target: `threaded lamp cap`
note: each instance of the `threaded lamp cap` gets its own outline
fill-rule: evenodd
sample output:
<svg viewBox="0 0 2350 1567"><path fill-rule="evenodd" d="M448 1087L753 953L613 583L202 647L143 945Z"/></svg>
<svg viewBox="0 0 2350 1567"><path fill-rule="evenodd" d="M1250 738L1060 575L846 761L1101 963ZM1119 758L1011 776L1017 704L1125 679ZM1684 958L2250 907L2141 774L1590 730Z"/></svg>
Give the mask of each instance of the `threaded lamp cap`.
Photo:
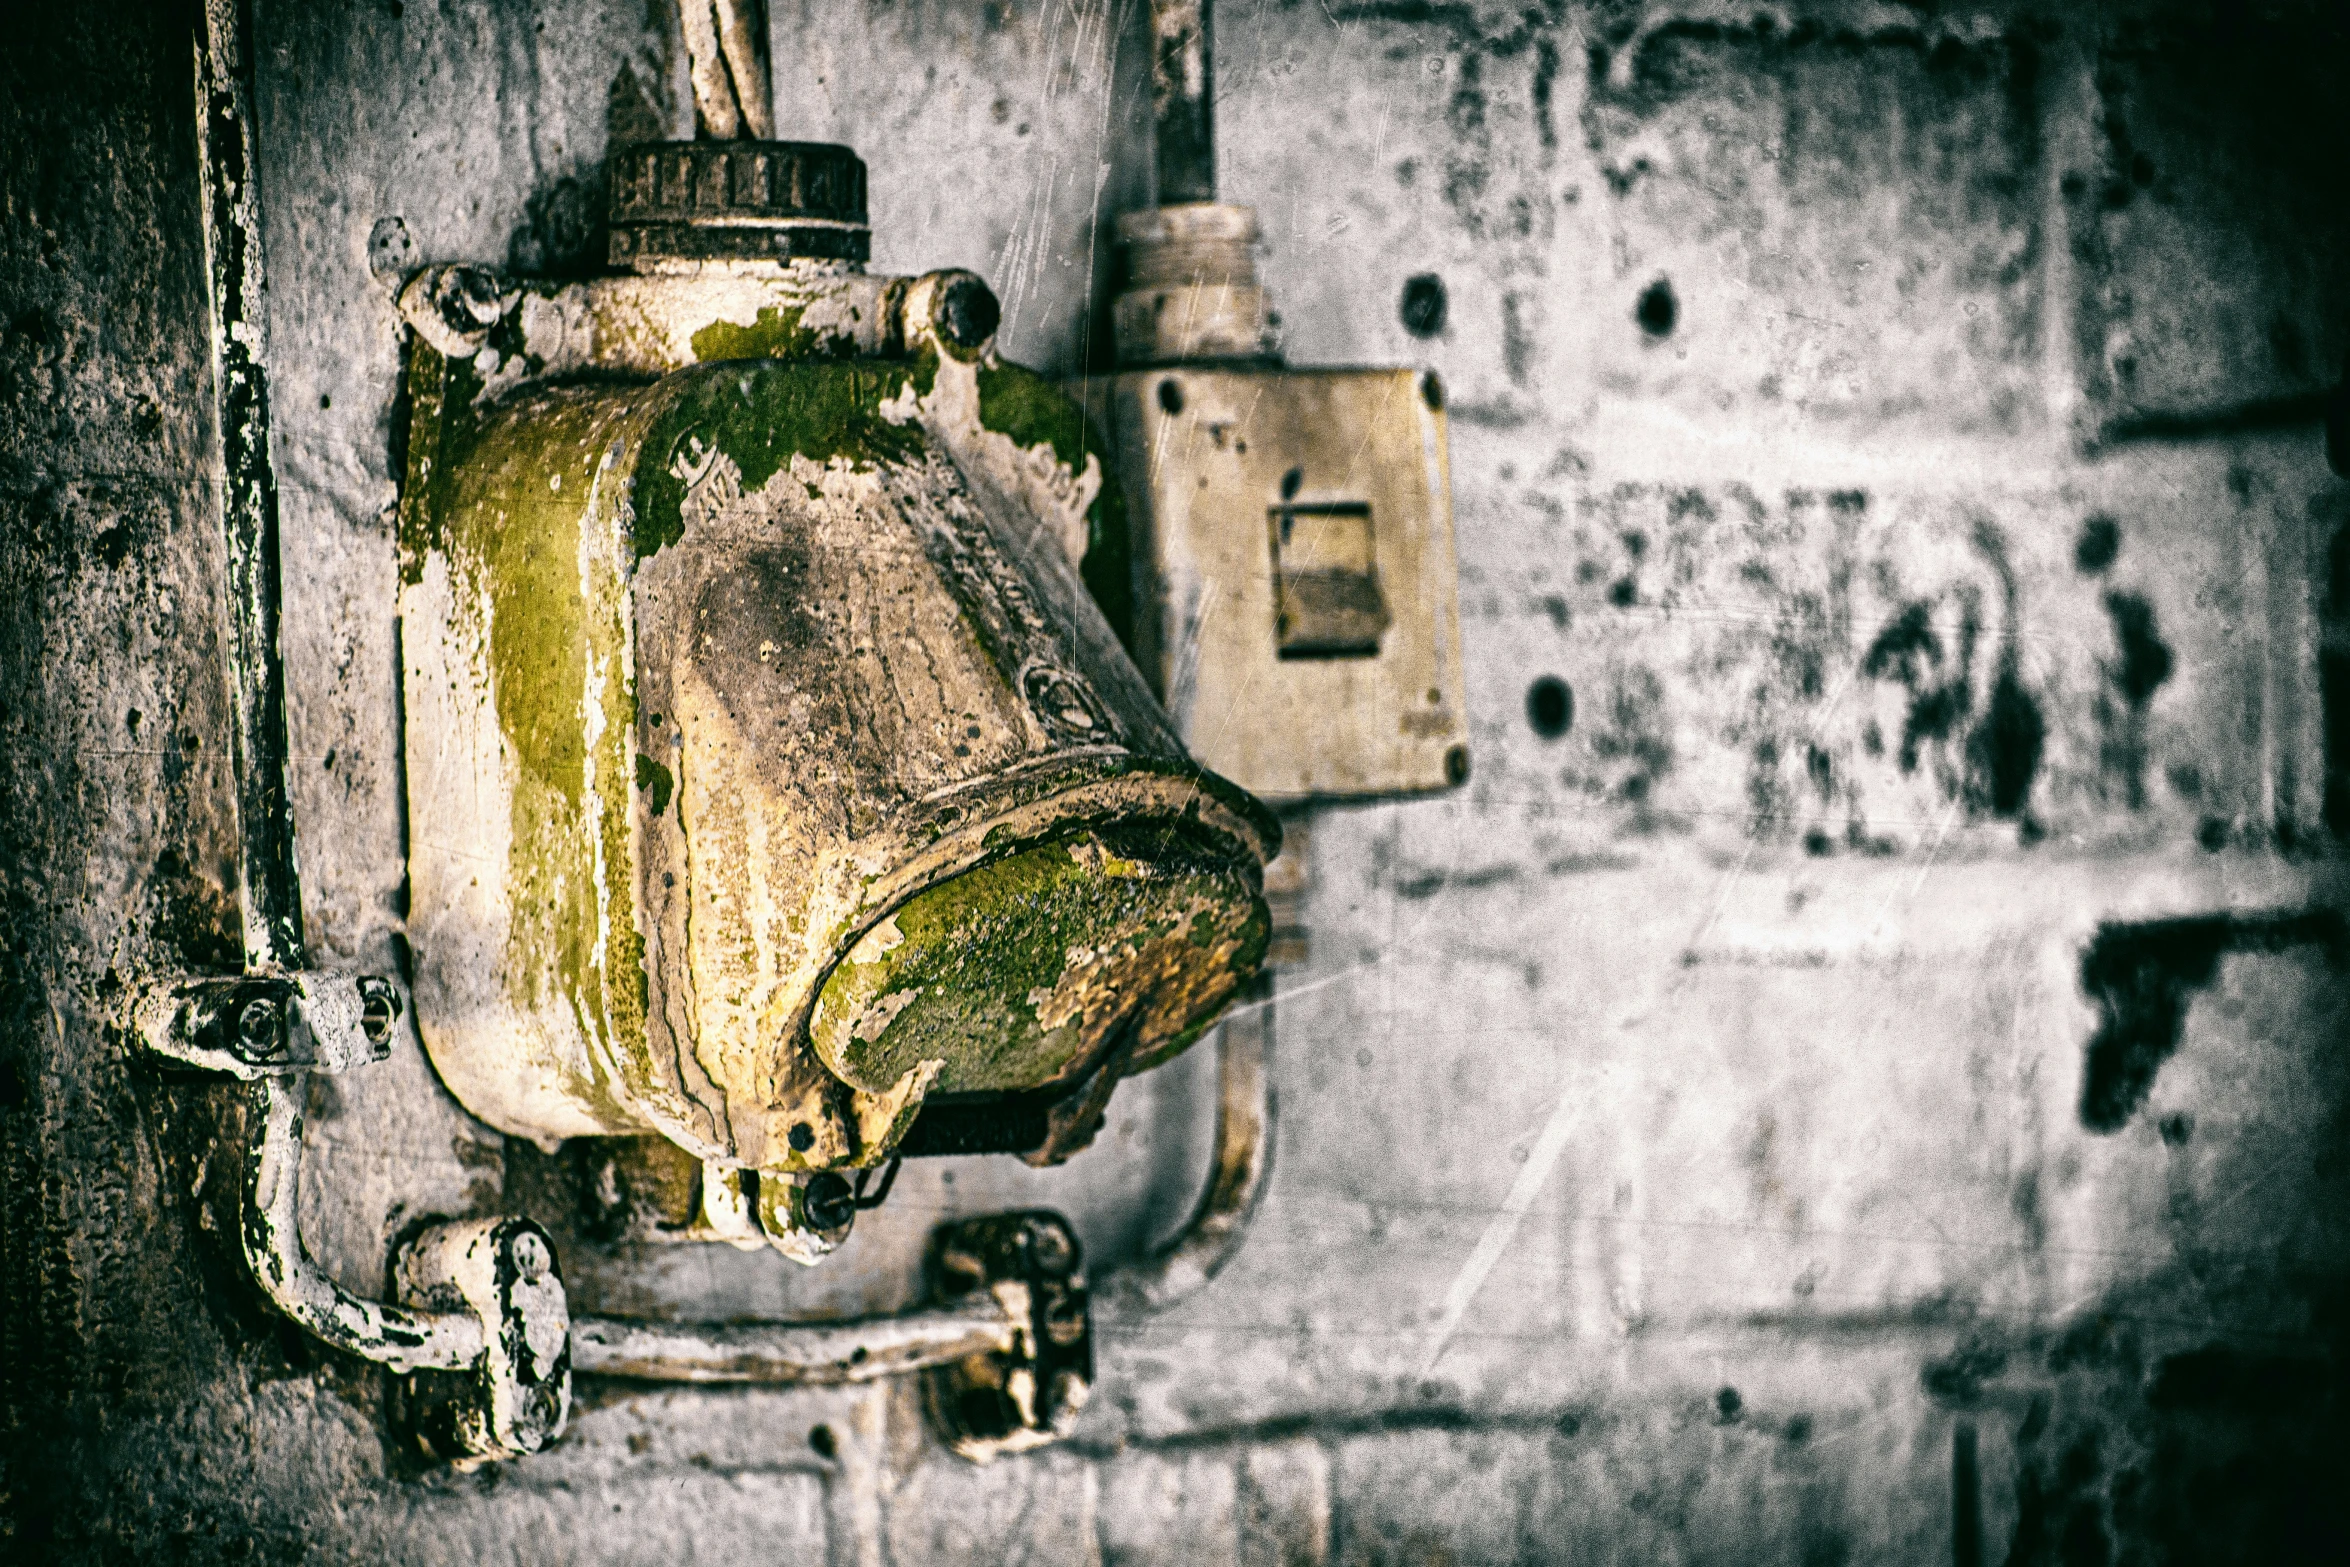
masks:
<svg viewBox="0 0 2350 1567"><path fill-rule="evenodd" d="M1256 277L1255 252L1260 230L1252 208L1210 202L1167 205L1123 214L1116 221L1116 233L1126 252L1127 283L1113 303L1113 323L1119 361L1124 366L1267 359L1276 352L1265 294Z"/></svg>
<svg viewBox="0 0 2350 1567"><path fill-rule="evenodd" d="M849 147L828 144L738 140L638 144L615 149L609 157L610 263L645 272L673 262L830 260L863 263L870 254L865 165Z"/></svg>

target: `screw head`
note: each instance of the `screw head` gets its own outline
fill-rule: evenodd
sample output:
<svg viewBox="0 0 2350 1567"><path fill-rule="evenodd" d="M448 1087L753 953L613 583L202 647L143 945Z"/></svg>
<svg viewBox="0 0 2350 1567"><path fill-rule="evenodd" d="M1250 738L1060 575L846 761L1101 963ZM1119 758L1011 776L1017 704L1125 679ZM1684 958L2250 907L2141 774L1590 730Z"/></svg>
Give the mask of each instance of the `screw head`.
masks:
<svg viewBox="0 0 2350 1567"><path fill-rule="evenodd" d="M515 1236L510 1245L510 1254L518 1276L523 1283L536 1283L545 1276L552 1264L552 1253L543 1237L533 1231L524 1230Z"/></svg>
<svg viewBox="0 0 2350 1567"><path fill-rule="evenodd" d="M1084 1340L1089 1325L1086 1311L1077 1301L1063 1297L1054 1299L1045 1307L1043 1327L1044 1336L1053 1344L1065 1350Z"/></svg>
<svg viewBox="0 0 2350 1567"><path fill-rule="evenodd" d="M1074 1248L1067 1233L1058 1226L1039 1223L1029 1227L1027 1238L1030 1259L1041 1274L1051 1278L1065 1276L1075 1264Z"/></svg>
<svg viewBox="0 0 2350 1567"><path fill-rule="evenodd" d="M243 1053L257 1060L272 1060L283 1054L287 1045L287 1037L282 1010L276 1001L266 998L257 998L246 1003L238 1014L238 1037Z"/></svg>
<svg viewBox="0 0 2350 1567"><path fill-rule="evenodd" d="M370 1043L381 1045L386 1041L402 1010L398 994L389 984L370 976L360 981L362 1001L361 1030Z"/></svg>
<svg viewBox="0 0 2350 1567"><path fill-rule="evenodd" d="M994 334L1001 322L1000 303L986 283L975 276L962 276L948 283L939 293L932 310L933 327L939 338L952 347L968 351L978 349Z"/></svg>
<svg viewBox="0 0 2350 1567"><path fill-rule="evenodd" d="M802 1211L808 1224L814 1229L826 1231L844 1228L853 1222L855 1215L853 1193L847 1179L834 1172L826 1171L811 1177L803 1188Z"/></svg>

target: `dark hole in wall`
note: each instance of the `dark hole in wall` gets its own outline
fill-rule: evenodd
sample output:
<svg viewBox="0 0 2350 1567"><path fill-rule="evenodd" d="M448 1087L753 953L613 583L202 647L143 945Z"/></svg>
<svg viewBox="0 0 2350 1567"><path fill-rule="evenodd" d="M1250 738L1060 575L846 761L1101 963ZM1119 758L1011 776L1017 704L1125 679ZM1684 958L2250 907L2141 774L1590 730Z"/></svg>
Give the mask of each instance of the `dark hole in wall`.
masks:
<svg viewBox="0 0 2350 1567"><path fill-rule="evenodd" d="M2008 819L2024 814L2045 741L2045 722L2037 703L2022 685L2013 660L2004 658L1984 717L1969 736L1970 775L1979 804L1987 804L1994 815Z"/></svg>
<svg viewBox="0 0 2350 1567"><path fill-rule="evenodd" d="M1448 307L1447 291L1441 277L1431 272L1409 277L1403 288L1400 305L1400 318L1405 329L1416 338L1431 338L1442 332L1446 324Z"/></svg>
<svg viewBox="0 0 2350 1567"><path fill-rule="evenodd" d="M2135 595L2116 593L2107 595L2106 606L2114 626L2120 657L2112 670L2115 686L2132 707L2144 707L2173 671L2173 654L2158 636L2155 612L2146 600Z"/></svg>
<svg viewBox="0 0 2350 1567"><path fill-rule="evenodd" d="M2091 575L2101 573L2113 564L2120 548L2120 532L2118 522L2109 515L2098 513L2084 520L2075 550L2075 565L2081 573Z"/></svg>
<svg viewBox="0 0 2350 1567"><path fill-rule="evenodd" d="M1652 338L1662 339L1673 332L1677 323L1678 303L1670 282L1660 277L1651 283L1640 295L1635 310L1635 319L1643 331Z"/></svg>
<svg viewBox="0 0 2350 1567"><path fill-rule="evenodd" d="M1545 675L1533 682L1528 691L1527 710L1530 725L1537 735L1547 740L1559 738L1568 732L1573 723L1574 707L1572 690L1565 682L1554 676Z"/></svg>

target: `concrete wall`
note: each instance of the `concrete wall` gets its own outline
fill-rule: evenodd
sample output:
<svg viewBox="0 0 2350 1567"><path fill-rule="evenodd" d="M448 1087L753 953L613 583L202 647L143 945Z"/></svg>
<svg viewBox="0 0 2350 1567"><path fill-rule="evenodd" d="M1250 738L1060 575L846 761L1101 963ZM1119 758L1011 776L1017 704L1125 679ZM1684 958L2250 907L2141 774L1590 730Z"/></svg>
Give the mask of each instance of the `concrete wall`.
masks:
<svg viewBox="0 0 2350 1567"><path fill-rule="evenodd" d="M149 965L233 963L235 925L185 16L134 5L25 16L0 96L0 1519L9 1560L1382 1562L2333 1559L2350 1298L2340 870L2345 486L2327 468L2319 419L2346 352L2339 25L2325 6L1800 4L1300 4L1218 8L1222 188L1265 220L1265 270L1295 363L1424 363L1448 385L1475 771L1452 797L1320 811L1310 821L1309 953L1276 1006L1281 1127L1271 1195L1241 1256L1203 1295L1103 1342L1099 1394L1074 1442L978 1470L932 1444L905 1388L797 1396L589 1385L558 1451L483 1473L416 1472L387 1452L379 1375L324 1356L258 1306L216 1231L234 1097L134 1068L112 1027L125 979ZM391 519L398 344L376 251L557 272L593 264L605 142L686 128L683 64L662 4L255 5L298 812L311 937L324 962L397 967L404 835ZM1103 219L1149 198L1135 0L777 1L776 98L783 134L852 142L871 165L877 269L972 265L996 284L1011 355L1054 371L1102 363ZM563 1256L582 1310L867 1310L910 1298L921 1241L940 1216L1036 1201L1071 1213L1100 1268L1177 1222L1206 1159L1205 1056L1126 1086L1099 1147L1058 1173L970 1159L922 1164L817 1274L718 1248ZM315 1102L307 1230L333 1272L372 1292L405 1225L544 1195L543 1167L457 1110L411 1040ZM1571 692L1571 722L1534 726L1529 688L1548 675ZM1399 308L1423 276L1442 281L1442 322Z"/></svg>

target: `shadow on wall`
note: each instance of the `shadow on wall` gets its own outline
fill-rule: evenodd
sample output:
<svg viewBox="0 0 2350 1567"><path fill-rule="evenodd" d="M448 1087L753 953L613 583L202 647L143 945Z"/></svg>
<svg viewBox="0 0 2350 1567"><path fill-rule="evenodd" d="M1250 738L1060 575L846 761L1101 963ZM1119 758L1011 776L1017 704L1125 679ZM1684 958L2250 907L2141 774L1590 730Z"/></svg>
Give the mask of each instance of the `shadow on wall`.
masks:
<svg viewBox="0 0 2350 1567"><path fill-rule="evenodd" d="M2114 1561L2328 1563L2350 1559L2350 1516L2339 1506L2350 1472L2338 1431L2350 1404L2350 1365L2340 1347L2350 1339L2350 1292L2333 1286L2309 1302L2325 1352L2285 1351L2274 1343L2234 1335L2163 1355L2149 1348L2175 1324L2180 1301L2205 1289L2192 1270L2179 1268L2105 1300L2061 1329L2026 1335L1981 1332L1924 1370L1927 1393L1955 1413L1953 1446L1953 1561L1960 1567L1980 1567L1985 1533L1976 1450L1978 1424L2009 1424L2015 1453L2014 1529L2005 1559L2012 1566L2089 1567Z"/></svg>
<svg viewBox="0 0 2350 1567"><path fill-rule="evenodd" d="M2265 916L2218 915L2101 926L2082 958L2081 986L2100 1008L2101 1020L2086 1049L2079 1113L2083 1125L2093 1132L2112 1133L2121 1129L2146 1100L2161 1065L2177 1050L2191 997L2215 978L2220 957L2227 953L2274 953L2305 945L2317 945L2338 969L2350 955L2343 918L2331 909Z"/></svg>
<svg viewBox="0 0 2350 1567"><path fill-rule="evenodd" d="M542 185L525 203L524 219L510 237L506 266L516 276L571 281L605 274L609 239L605 167L601 159L582 173L562 175ZM606 147L668 139L670 117L629 62L623 61L611 80L606 107Z"/></svg>
<svg viewBox="0 0 2350 1567"><path fill-rule="evenodd" d="M2315 1199L2289 1232L2271 1230L2250 1210L2232 1227L2212 1224L2231 1201L2280 1176L2235 1141L2199 1146L2192 1113L2167 1114L2156 1129L2171 1169L2170 1238L2176 1260L2047 1327L1982 1324L1922 1371L1926 1394L1952 1412L1952 1561L1970 1567L1987 1560L1981 1433L2005 1427L2015 1452L2009 1564L2188 1561L2333 1562L2350 1559L2350 1447L2339 1435L2350 1410L2350 1280L2336 1264L2341 1236L2318 1233L2336 1224L2350 1133L2350 1074L2324 1060L2310 1091L2326 1096ZM2338 977L2350 952L2350 935L2339 913L2322 909L2257 916L2214 916L2101 926L2083 954L2080 982L2101 1013L2085 1052L2079 1118L2093 1133L2119 1133L2145 1104L2162 1063L2177 1050L2192 999L2216 978L2222 956L2319 948Z"/></svg>

